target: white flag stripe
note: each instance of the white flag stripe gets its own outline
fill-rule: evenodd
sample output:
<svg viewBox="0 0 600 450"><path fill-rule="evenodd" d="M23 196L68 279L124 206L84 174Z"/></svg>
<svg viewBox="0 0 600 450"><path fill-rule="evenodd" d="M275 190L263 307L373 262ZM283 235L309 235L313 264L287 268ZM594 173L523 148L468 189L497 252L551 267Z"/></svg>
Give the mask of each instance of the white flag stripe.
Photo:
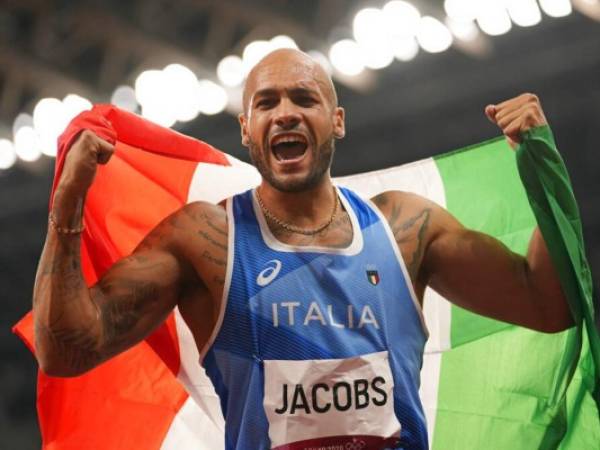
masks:
<svg viewBox="0 0 600 450"><path fill-rule="evenodd" d="M218 450L224 448L223 429L223 419L214 390L199 361L200 356L190 331L177 310L176 320L180 351L181 367L178 377L190 394L194 406L189 406L190 398L176 416L160 450L209 448ZM445 208L446 204L444 186L435 161L431 158L402 166L334 179L334 183L352 189L365 198L370 198L384 191L397 190L412 192L427 198ZM425 321L430 334L425 350L421 379L420 395L425 409L430 445L433 440L441 362L441 352L450 348L450 303L428 288L425 293L424 310ZM228 155L231 166L221 166L213 164L199 163L192 180L187 202L202 200L217 203L224 199L260 184L260 177L254 167ZM191 432L188 428L191 424L203 433ZM207 441L217 434L219 439Z"/></svg>
<svg viewBox="0 0 600 450"><path fill-rule="evenodd" d="M206 415L205 413L192 397L189 397L176 415L162 444L159 450L218 450L224 448L223 429L215 428L213 423L205 419Z"/></svg>

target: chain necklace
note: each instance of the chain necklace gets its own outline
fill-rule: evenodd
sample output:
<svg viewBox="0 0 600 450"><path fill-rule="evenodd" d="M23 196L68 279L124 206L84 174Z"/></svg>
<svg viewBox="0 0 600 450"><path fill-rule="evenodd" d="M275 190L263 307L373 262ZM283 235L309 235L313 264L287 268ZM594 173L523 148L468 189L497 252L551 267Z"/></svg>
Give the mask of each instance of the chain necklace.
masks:
<svg viewBox="0 0 600 450"><path fill-rule="evenodd" d="M264 204L260 195L258 188L255 191L257 200L265 216L280 227L290 232L309 236L313 236L328 228L334 220L337 215L338 209L338 204L339 200L334 186L333 191L335 200L334 201L334 205L332 213L328 221L317 228L313 229L303 229L287 223L276 217Z"/></svg>

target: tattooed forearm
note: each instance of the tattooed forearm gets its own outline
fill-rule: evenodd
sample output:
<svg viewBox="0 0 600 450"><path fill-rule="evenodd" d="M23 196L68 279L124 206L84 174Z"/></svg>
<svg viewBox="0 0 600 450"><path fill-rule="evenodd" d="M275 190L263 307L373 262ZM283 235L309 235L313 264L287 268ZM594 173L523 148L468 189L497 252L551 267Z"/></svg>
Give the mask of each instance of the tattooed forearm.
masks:
<svg viewBox="0 0 600 450"><path fill-rule="evenodd" d="M98 351L96 345L96 341L88 331L75 331L70 329L50 328L42 324L38 324L36 328L36 348L39 348L42 340L49 341L54 349L61 353L61 358L66 366L77 371L84 371L94 366L101 360L102 356Z"/></svg>

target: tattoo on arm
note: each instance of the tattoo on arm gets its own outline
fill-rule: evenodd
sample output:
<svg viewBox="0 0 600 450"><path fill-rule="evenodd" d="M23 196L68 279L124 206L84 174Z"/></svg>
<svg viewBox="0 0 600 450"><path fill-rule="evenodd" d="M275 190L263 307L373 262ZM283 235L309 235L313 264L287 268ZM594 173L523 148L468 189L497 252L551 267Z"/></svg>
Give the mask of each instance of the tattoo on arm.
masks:
<svg viewBox="0 0 600 450"><path fill-rule="evenodd" d="M201 229L197 233L207 241L217 247L225 251L227 251L227 245L217 241L205 231Z"/></svg>
<svg viewBox="0 0 600 450"><path fill-rule="evenodd" d="M391 210L389 222L394 236L399 246L406 245L411 249L410 256L406 262L408 271L413 281L418 276L418 272L426 247L426 236L430 222L431 208L425 208L407 219L401 219L401 207L397 205L393 205Z"/></svg>
<svg viewBox="0 0 600 450"><path fill-rule="evenodd" d="M67 366L77 371L82 371L94 366L102 359L102 355L98 351L96 346L97 342L88 331L79 331L56 327L50 327L38 322L36 325L36 346L38 349L40 340L49 341L52 347L61 354L61 358Z"/></svg>
<svg viewBox="0 0 600 450"><path fill-rule="evenodd" d="M226 261L225 261L214 256L209 252L205 250L202 254L201 256L206 260L218 266L226 266Z"/></svg>
<svg viewBox="0 0 600 450"><path fill-rule="evenodd" d="M130 280L119 280L119 286L115 288L110 288L123 292L111 297L110 301L102 302L100 306L104 339L103 345L109 348L121 344L123 340L133 329L143 315L144 311L152 301L157 299L159 295L159 288L158 283L150 281Z"/></svg>

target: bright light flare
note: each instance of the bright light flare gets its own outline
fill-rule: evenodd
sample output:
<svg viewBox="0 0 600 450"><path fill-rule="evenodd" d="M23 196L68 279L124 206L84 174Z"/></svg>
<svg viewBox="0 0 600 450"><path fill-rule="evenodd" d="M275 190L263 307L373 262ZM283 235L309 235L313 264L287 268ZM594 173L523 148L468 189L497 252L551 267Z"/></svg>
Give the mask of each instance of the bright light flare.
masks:
<svg viewBox="0 0 600 450"><path fill-rule="evenodd" d="M444 8L449 18L456 22L471 22L476 18L478 9L478 0L444 0Z"/></svg>
<svg viewBox="0 0 600 450"><path fill-rule="evenodd" d="M178 121L185 122L191 121L197 117L200 111L197 90L198 79L190 69L180 64L169 64L163 71L163 75L165 79L166 88L168 92L168 106Z"/></svg>
<svg viewBox="0 0 600 450"><path fill-rule="evenodd" d="M13 122L12 131L14 136L20 128L24 126L28 126L33 127L33 116L27 113L19 113Z"/></svg>
<svg viewBox="0 0 600 450"><path fill-rule="evenodd" d="M540 6L544 13L551 17L556 17L554 18L569 16L572 12L572 6L570 0L539 0Z"/></svg>
<svg viewBox="0 0 600 450"><path fill-rule="evenodd" d="M198 94L200 110L203 114L210 115L218 114L224 110L228 103L228 99L227 92L219 85L209 80L200 80L198 84Z"/></svg>
<svg viewBox="0 0 600 450"><path fill-rule="evenodd" d="M391 64L394 58L394 54L391 45L390 36L386 28L387 24L382 10L374 8L365 8L357 13L354 19L353 26L354 36L362 54L362 59L365 66L374 69L381 69L386 67Z"/></svg>
<svg viewBox="0 0 600 450"><path fill-rule="evenodd" d="M140 105L144 106L152 103L156 94L162 90L165 86L163 74L161 70L145 70L136 78L135 85L135 95L136 99Z"/></svg>
<svg viewBox="0 0 600 450"><path fill-rule="evenodd" d="M345 75L350 76L355 76L359 74L364 70L365 66L363 61L360 47L355 41L348 39L343 39L333 44L330 49L329 54L330 61L336 70Z"/></svg>
<svg viewBox="0 0 600 450"><path fill-rule="evenodd" d="M246 74L263 58L272 51L272 46L269 41L261 40L255 40L257 41L250 42L244 49L242 57L245 71Z"/></svg>
<svg viewBox="0 0 600 450"><path fill-rule="evenodd" d="M418 9L407 1L393 0L384 5L382 11L388 32L393 36L400 35L406 37L415 36L419 27L421 15Z"/></svg>
<svg viewBox="0 0 600 450"><path fill-rule="evenodd" d="M298 49L298 46L294 40L290 37L286 35L280 35L273 37L270 41L271 50L287 48L292 49Z"/></svg>
<svg viewBox="0 0 600 450"><path fill-rule="evenodd" d="M308 50L308 55L312 57L315 61L321 65L326 72L330 77L333 73L333 68L330 61L329 60L324 54L317 50L310 50L309 52Z"/></svg>
<svg viewBox="0 0 600 450"><path fill-rule="evenodd" d="M13 144L10 140L6 139L0 139L0 170L4 170L8 169L13 166L17 158Z"/></svg>
<svg viewBox="0 0 600 450"><path fill-rule="evenodd" d="M217 67L217 75L220 81L225 85L231 87L235 87L241 85L245 76L245 72L243 60L239 57L235 55L230 55L223 58L219 63Z"/></svg>
<svg viewBox="0 0 600 450"><path fill-rule="evenodd" d="M541 22L541 12L536 1L534 0L508 0L506 3L509 15L514 23L522 27L528 27L536 25Z"/></svg>
<svg viewBox="0 0 600 450"><path fill-rule="evenodd" d="M123 85L119 85L114 91L111 97L110 103L120 108L131 112L135 112L137 108L138 104L136 98L135 90L131 86Z"/></svg>
<svg viewBox="0 0 600 450"><path fill-rule="evenodd" d="M477 18L477 23L483 32L491 36L498 36L507 33L512 27L512 23L509 14L504 6L503 2L499 3L492 0L486 0L479 7Z"/></svg>
<svg viewBox="0 0 600 450"><path fill-rule="evenodd" d="M410 36L399 36L394 39L393 44L394 54L395 58L401 61L406 62L411 60L415 58L419 51L419 46L417 42L414 37Z"/></svg>
<svg viewBox="0 0 600 450"><path fill-rule="evenodd" d="M57 150L57 141L58 137L64 130L70 120L69 111L64 103L55 98L42 98L36 105L33 112L33 125L34 130L37 135L36 146L42 153L48 156L56 156ZM15 136L15 145L17 148L17 154L23 159L29 157L30 153L22 147L20 149ZM37 159L36 153L34 151L32 158ZM25 158L21 156L20 151L24 151ZM19 131L28 128L23 126Z"/></svg>
<svg viewBox="0 0 600 450"><path fill-rule="evenodd" d="M80 96L76 94L69 94L63 98L63 103L65 110L67 122L71 121L74 117L81 113L81 112L91 110L93 106L91 102L85 98Z"/></svg>
<svg viewBox="0 0 600 450"><path fill-rule="evenodd" d="M14 137L14 148L17 156L22 160L28 162L33 162L40 158L42 153L40 148L38 136L35 130L29 126L22 126L17 132Z"/></svg>
<svg viewBox="0 0 600 450"><path fill-rule="evenodd" d="M446 26L438 20L429 16L425 16L421 18L419 28L417 35L417 40L422 49L430 53L439 53L445 51L451 46L453 39L452 35Z"/></svg>

